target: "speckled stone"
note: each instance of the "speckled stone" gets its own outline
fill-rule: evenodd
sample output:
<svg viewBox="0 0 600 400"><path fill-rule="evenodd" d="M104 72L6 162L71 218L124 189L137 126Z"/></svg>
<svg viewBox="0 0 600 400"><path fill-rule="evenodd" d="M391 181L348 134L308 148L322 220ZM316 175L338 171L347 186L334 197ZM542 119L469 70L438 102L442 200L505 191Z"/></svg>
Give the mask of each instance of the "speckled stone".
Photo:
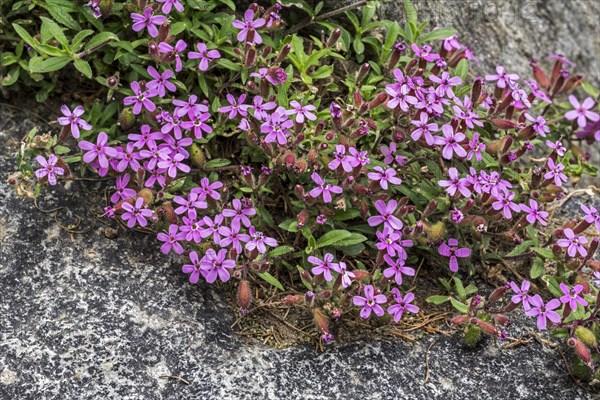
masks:
<svg viewBox="0 0 600 400"><path fill-rule="evenodd" d="M0 107L0 399L36 400L43 399L352 399L559 399L572 400L593 398L569 380L559 354L535 344L504 351L490 340L472 350L464 349L457 337L428 336L415 345L399 341L365 340L342 346L331 346L321 355L306 346L279 350L258 345L248 345L229 328L236 317L221 292L206 286L190 286L176 264L159 252L154 238L136 234L126 234L110 241L96 228L86 234L72 236L61 230L53 218L35 209L32 203L19 198L5 183L9 172L14 170L12 155L17 139L33 124L22 115L12 115ZM68 190L53 190L41 204L46 207L63 200L70 211L58 218L63 225L72 222L75 214L88 215L87 193L75 184ZM515 336L532 328L531 321L517 321L509 333ZM162 375L178 375L189 381L190 386L177 381L161 379ZM425 384L427 347L436 340L429 354L429 380Z"/></svg>

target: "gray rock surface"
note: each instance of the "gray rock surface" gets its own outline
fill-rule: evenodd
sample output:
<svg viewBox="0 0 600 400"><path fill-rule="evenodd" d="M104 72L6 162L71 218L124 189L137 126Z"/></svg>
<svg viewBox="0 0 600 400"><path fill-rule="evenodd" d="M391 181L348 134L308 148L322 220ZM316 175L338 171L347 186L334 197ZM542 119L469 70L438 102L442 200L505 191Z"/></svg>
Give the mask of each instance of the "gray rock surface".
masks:
<svg viewBox="0 0 600 400"><path fill-rule="evenodd" d="M321 355L309 347L297 347L280 350L259 345L249 345L230 328L236 317L227 304L227 297L216 287L190 286L176 263L160 253L154 238L137 234L126 234L110 241L96 228L88 233L71 235L63 231L55 220L15 194L5 183L9 173L14 170L13 155L19 137L33 125L23 114L13 114L0 104L0 399L36 400L41 399L316 399L588 399L593 397L570 381L559 354L535 343L505 351L489 340L471 351L463 348L458 337L428 336L415 346L401 341L364 340L341 346L331 346ZM68 190L57 188L46 195L41 207L67 206L57 219L64 225L75 219L75 215L89 216L91 196L82 188L76 186ZM519 321L509 333L515 336L532 329L532 321ZM191 383L160 379L165 375L178 375ZM435 339L429 355L429 379L425 384L427 349Z"/></svg>

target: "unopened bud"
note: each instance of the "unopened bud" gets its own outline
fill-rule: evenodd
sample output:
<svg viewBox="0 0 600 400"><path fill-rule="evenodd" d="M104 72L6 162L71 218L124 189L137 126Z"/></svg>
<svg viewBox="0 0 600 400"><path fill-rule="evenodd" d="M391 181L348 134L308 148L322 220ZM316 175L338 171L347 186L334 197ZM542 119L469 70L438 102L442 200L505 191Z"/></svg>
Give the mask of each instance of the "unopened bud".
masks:
<svg viewBox="0 0 600 400"><path fill-rule="evenodd" d="M588 365L591 361L591 355L589 350L586 346L579 338L570 337L567 342L569 346L573 347L576 353L582 361L584 361Z"/></svg>
<svg viewBox="0 0 600 400"><path fill-rule="evenodd" d="M352 272L354 273L357 281L363 281L370 277L370 273L364 270L353 270Z"/></svg>
<svg viewBox="0 0 600 400"><path fill-rule="evenodd" d="M494 322L498 325L504 326L508 326L510 324L510 320L509 319L506 315L497 313L498 314L493 314L493 316Z"/></svg>
<svg viewBox="0 0 600 400"><path fill-rule="evenodd" d="M333 47L339 39L341 35L342 31L340 30L342 29L336 28L331 33L327 41L326 42L326 46L329 47Z"/></svg>
<svg viewBox="0 0 600 400"><path fill-rule="evenodd" d="M451 324L466 324L468 320L469 317L466 315L460 315L456 317L455 317L451 320Z"/></svg>
<svg viewBox="0 0 600 400"><path fill-rule="evenodd" d="M328 334L329 332L329 320L325 314L323 313L321 309L317 307L313 309L313 316L315 323L320 331L324 334Z"/></svg>
<svg viewBox="0 0 600 400"><path fill-rule="evenodd" d="M290 51L292 47L290 44L285 44L287 45L283 46L277 57L275 61L276 64L280 64L286 58Z"/></svg>
<svg viewBox="0 0 600 400"><path fill-rule="evenodd" d="M575 332L576 336L587 346L596 347L597 343L597 340L594 334L591 330L587 328L582 326L578 326Z"/></svg>
<svg viewBox="0 0 600 400"><path fill-rule="evenodd" d="M190 157L191 163L195 166L199 168L203 168L206 164L206 158L204 152L197 143L192 143L189 153L190 153Z"/></svg>
<svg viewBox="0 0 600 400"><path fill-rule="evenodd" d="M240 311L243 316L247 315L248 308L251 304L252 296L250 286L248 281L244 279L239 282L237 295L238 305L240 307Z"/></svg>
<svg viewBox="0 0 600 400"><path fill-rule="evenodd" d="M365 64L362 64L359 70L357 75L356 82L359 83L365 78L368 73L370 69L370 65L367 63L363 63Z"/></svg>
<svg viewBox="0 0 600 400"><path fill-rule="evenodd" d="M306 223L308 219L309 215L309 213L308 209L305 208L298 214L296 218L297 222L297 226L298 228L302 228Z"/></svg>
<svg viewBox="0 0 600 400"><path fill-rule="evenodd" d="M120 127L121 131L126 131L130 129L134 124L136 118L132 110L132 108L128 107L129 108L124 108L120 114L118 120L118 126Z"/></svg>
<svg viewBox="0 0 600 400"><path fill-rule="evenodd" d="M507 290L508 289L504 286L503 286L494 290L490 295L488 299L488 303L489 301L490 303L498 300L503 297Z"/></svg>
<svg viewBox="0 0 600 400"><path fill-rule="evenodd" d="M138 192L138 197L140 197L144 199L144 205L148 206L148 205L152 204L154 196L152 191L148 188L144 188Z"/></svg>

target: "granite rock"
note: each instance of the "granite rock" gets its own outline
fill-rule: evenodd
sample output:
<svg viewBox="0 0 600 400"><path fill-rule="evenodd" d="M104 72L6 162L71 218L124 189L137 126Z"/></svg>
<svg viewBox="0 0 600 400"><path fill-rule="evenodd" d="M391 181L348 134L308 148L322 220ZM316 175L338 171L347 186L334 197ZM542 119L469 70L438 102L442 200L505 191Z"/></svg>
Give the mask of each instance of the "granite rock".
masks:
<svg viewBox="0 0 600 400"><path fill-rule="evenodd" d="M204 285L190 286L174 261L159 252L154 238L131 232L110 240L102 234L102 224L92 228L89 224L96 215L90 200L94 195L77 185L49 190L39 208L65 206L56 219L36 209L32 203L17 196L6 183L7 176L14 170L13 155L20 136L34 124L21 113L15 114L0 106L0 399L238 399L489 399L588 399L592 396L570 381L559 354L536 343L505 351L489 340L472 350L463 348L458 337L428 336L415 345L401 341L363 340L343 345L332 345L321 354L308 347L296 347L280 350L246 342L230 328L236 317L221 289ZM69 234L60 227L75 221L78 215L85 217L84 234ZM532 330L532 322L518 319L509 333L514 336ZM160 378L165 375L180 376L191 384Z"/></svg>

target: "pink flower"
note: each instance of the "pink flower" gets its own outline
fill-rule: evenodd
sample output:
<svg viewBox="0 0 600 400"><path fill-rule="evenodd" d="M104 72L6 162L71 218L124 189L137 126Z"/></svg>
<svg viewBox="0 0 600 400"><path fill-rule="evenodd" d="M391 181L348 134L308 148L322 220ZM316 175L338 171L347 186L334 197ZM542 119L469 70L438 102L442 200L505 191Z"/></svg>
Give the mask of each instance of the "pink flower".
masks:
<svg viewBox="0 0 600 400"><path fill-rule="evenodd" d="M420 49L416 44L412 44L412 48L414 52L417 57L422 58L429 62L433 62L439 59L440 58L439 54L435 54L431 53L432 49L430 45L423 45Z"/></svg>
<svg viewBox="0 0 600 400"><path fill-rule="evenodd" d="M469 181L465 178L458 178L458 170L454 167L448 168L449 180L441 180L437 182L439 186L447 188L446 191L450 196L454 196L458 190L465 198L469 198L471 195L471 191L466 187L469 185Z"/></svg>
<svg viewBox="0 0 600 400"><path fill-rule="evenodd" d="M79 142L78 146L83 150L87 151L83 156L83 161L88 164L97 159L99 164L101 168L109 168L108 157L117 157L117 150L108 146L108 135L104 132L100 132L98 135L96 144L87 141L83 141Z"/></svg>
<svg viewBox="0 0 600 400"><path fill-rule="evenodd" d="M201 264L200 260L196 251L191 251L189 255L190 261L193 263L189 264L182 265L182 272L187 273L185 274L190 274L189 279L190 284L195 284L198 282L200 274L204 277L206 276L206 272L201 269Z"/></svg>
<svg viewBox="0 0 600 400"><path fill-rule="evenodd" d="M512 219L512 215L511 210L517 213L521 212L521 207L517 204L512 201L515 196L515 192L504 192L499 194L496 198L496 202L492 203L492 208L495 210L502 210L504 218L508 219Z"/></svg>
<svg viewBox="0 0 600 400"><path fill-rule="evenodd" d="M345 146L339 144L335 146L335 150L333 154L334 158L328 165L329 170L336 170L340 165L345 172L351 172L353 168L350 162L350 158L347 155Z"/></svg>
<svg viewBox="0 0 600 400"><path fill-rule="evenodd" d="M360 296L353 296L353 304L363 309L360 312L360 316L365 319L369 318L372 311L378 316L384 315L384 309L379 305L386 303L387 299L385 295L381 294L375 295L375 291L373 285L368 285L364 287L364 297Z"/></svg>
<svg viewBox="0 0 600 400"><path fill-rule="evenodd" d="M575 285L573 289L569 289L565 283L560 283L560 288L564 295L560 299L561 303L565 304L569 304L569 306L573 311L577 309L577 304L581 304L583 307L588 306L588 302L584 298L579 295L583 290L583 286L579 284Z"/></svg>
<svg viewBox="0 0 600 400"><path fill-rule="evenodd" d="M240 229L240 221L246 227L251 227L251 222L248 217L254 216L256 214L256 210L252 207L247 207L243 204L241 200L237 199L233 199L232 202L233 209L223 209L221 214L225 217L229 218L233 218L231 222L231 226L235 229Z"/></svg>
<svg viewBox="0 0 600 400"><path fill-rule="evenodd" d="M421 112L418 120L411 121L411 124L417 127L411 134L411 138L415 141L417 141L424 135L427 145L432 146L435 144L442 144L443 142L440 137L435 137L430 133L438 131L438 125L435 123L428 123L429 115L425 112Z"/></svg>
<svg viewBox="0 0 600 400"><path fill-rule="evenodd" d="M316 107L313 105L303 105L293 99L290 103L293 109L285 111L286 115L296 115L296 122L302 124L305 122L305 118L311 121L314 121L318 118L310 111L315 111Z"/></svg>
<svg viewBox="0 0 600 400"><path fill-rule="evenodd" d="M394 260L388 254L384 255L384 259L390 267L383 270L383 274L385 278L389 279L395 276L395 281L397 285L402 285L403 281L403 275L410 276L415 276L415 270L411 267L405 265L406 259L401 257L399 257Z"/></svg>
<svg viewBox="0 0 600 400"><path fill-rule="evenodd" d="M497 81L497 86L502 89L507 88L505 87L510 86L511 82L517 81L519 79L519 75L515 74L507 74L503 66L497 66L496 69L497 75L486 75L485 79L489 81Z"/></svg>
<svg viewBox="0 0 600 400"><path fill-rule="evenodd" d="M177 254L183 254L184 250L179 241L184 240L186 236L184 232L178 232L179 228L178 224L171 224L168 229L168 233L160 232L157 236L158 240L165 243L161 246L161 252L164 254L168 254L172 250Z"/></svg>
<svg viewBox="0 0 600 400"><path fill-rule="evenodd" d="M133 113L136 115L140 114L143 106L147 111L152 112L156 109L156 105L149 99L157 95L157 92L150 90L146 90L142 92L139 83L135 81L131 83L131 88L134 94L133 96L124 97L123 102L125 105L129 105L133 104Z"/></svg>
<svg viewBox="0 0 600 400"><path fill-rule="evenodd" d="M168 80L174 75L173 71L169 70L165 70L161 75L153 66L148 66L147 70L150 75L154 79L150 81L146 84L147 89L155 92L162 98L166 95L165 89L171 92L176 92L176 86Z"/></svg>
<svg viewBox="0 0 600 400"><path fill-rule="evenodd" d="M429 77L430 80L438 84L436 91L438 95L442 96L446 95L449 99L455 97L452 87L460 85L462 83L462 79L456 76L451 78L448 72L443 71L441 77L431 74Z"/></svg>
<svg viewBox="0 0 600 400"><path fill-rule="evenodd" d="M399 322L403 316L403 312L406 311L415 314L419 312L419 307L415 305L409 303L412 303L415 297L412 292L407 293L404 298L398 288L394 288L390 291L396 303L388 308L388 314L393 315L394 322Z"/></svg>
<svg viewBox="0 0 600 400"><path fill-rule="evenodd" d="M254 225L249 228L249 232L251 239L246 243L245 248L250 251L257 249L260 254L263 254L267 252L266 246L277 247L278 243L275 239L270 237L264 236L262 232L255 231Z"/></svg>
<svg viewBox="0 0 600 400"><path fill-rule="evenodd" d="M540 296L537 294L530 299L531 308L525 311L526 316L537 316L537 326L539 330L545 330L547 326L547 320L549 320L555 324L559 324L561 321L559 314L554 311L556 308L560 307L561 303L558 299L554 299L550 300L546 305Z"/></svg>
<svg viewBox="0 0 600 400"><path fill-rule="evenodd" d="M331 271L341 273L338 263L333 263L334 257L332 253L328 253L324 255L323 260L322 260L314 256L309 256L307 260L312 264L316 266L311 269L312 274L316 276L323 274L323 276L327 282L334 280Z"/></svg>
<svg viewBox="0 0 600 400"><path fill-rule="evenodd" d="M468 248L458 248L459 243L457 239L453 238L449 238L447 244L443 243L439 246L438 251L439 254L446 257L450 257L449 269L455 273L458 271L459 266L457 257L462 258L468 258L471 254L471 250Z"/></svg>
<svg viewBox="0 0 600 400"><path fill-rule="evenodd" d="M467 154L467 160L471 161L474 156L477 161L482 161L483 158L482 151L485 151L486 145L479 141L480 135L476 131L473 135L473 139L469 141L469 150Z"/></svg>
<svg viewBox="0 0 600 400"><path fill-rule="evenodd" d="M582 204L580 207L583 212L585 213L585 218L584 216L585 221L591 224L594 223L598 232L600 233L600 214L598 210L594 207L592 206L587 206Z"/></svg>
<svg viewBox="0 0 600 400"><path fill-rule="evenodd" d="M403 181L399 178L395 177L397 171L392 168L388 168L384 170L381 166L377 166L373 169L377 172L372 172L368 173L368 178L373 181L379 181L380 186L384 190L388 190L388 182L395 185L400 185Z"/></svg>
<svg viewBox="0 0 600 400"><path fill-rule="evenodd" d="M183 66L180 54L187 48L187 43L182 40L178 40L174 47L169 44L165 42L159 43L158 48L160 53L166 54L170 56L165 58L172 60L173 58L176 62L175 72L180 72Z"/></svg>
<svg viewBox="0 0 600 400"><path fill-rule="evenodd" d="M67 105L61 105L61 111L65 117L58 117L58 123L63 126L69 125L72 134L74 138L80 138L80 133L79 128L88 131L92 129L92 127L89 123L79 117L85 113L83 106L78 106L71 112Z"/></svg>
<svg viewBox="0 0 600 400"><path fill-rule="evenodd" d="M397 205L397 201L392 199L386 204L384 200L377 200L374 205L376 209L380 215L369 217L368 222L369 226L377 226L383 223L384 224L384 228L387 227L393 230L399 231L403 228L403 224L401 220L392 214L396 211Z"/></svg>
<svg viewBox="0 0 600 400"><path fill-rule="evenodd" d="M524 113L526 119L534 123L532 124L534 131L543 137L546 137L546 133L550 133L550 128L546 125L546 121L544 117L543 116L533 117L529 114L528 113Z"/></svg>
<svg viewBox="0 0 600 400"><path fill-rule="evenodd" d="M142 197L138 197L133 205L126 202L122 203L122 207L125 211L122 215L122 219L127 222L127 227L132 228L135 226L136 222L143 227L147 226L147 222L146 218L153 216L153 211L144 207L144 200Z"/></svg>
<svg viewBox="0 0 600 400"><path fill-rule="evenodd" d="M561 139L560 139L555 142L552 142L548 140L547 139L546 144L549 148L554 149L559 156L564 156L566 152L566 148L562 145Z"/></svg>
<svg viewBox="0 0 600 400"><path fill-rule="evenodd" d="M466 151L459 143L465 140L466 136L461 132L455 132L451 125L446 124L442 126L442 132L444 136L443 143L444 147L442 153L443 157L448 160L452 159L454 152L458 157L462 158L466 157L467 153Z"/></svg>
<svg viewBox="0 0 600 400"><path fill-rule="evenodd" d="M198 49L198 52L188 52L188 58L193 59L200 59L200 62L197 68L201 71L207 71L209 67L209 63L214 60L221 58L221 53L217 50L208 50L206 44L201 42L196 44L196 48Z"/></svg>
<svg viewBox="0 0 600 400"><path fill-rule="evenodd" d="M320 176L317 172L312 172L311 178L318 186L311 190L309 193L310 197L316 198L322 195L324 203L328 203L332 202L332 193L337 194L341 194L344 190L339 186L327 184Z"/></svg>
<svg viewBox="0 0 600 400"><path fill-rule="evenodd" d="M583 245L588 243L587 238L583 236L576 237L576 236L572 229L568 228L563 230L565 238L556 240L556 244L561 247L567 248L567 254L571 257L575 257L579 253L581 257L586 257L588 254L587 250Z"/></svg>
<svg viewBox="0 0 600 400"><path fill-rule="evenodd" d="M580 104L576 97L570 94L569 100L574 109L570 111L565 114L565 118L568 120L573 120L577 119L577 123L580 128L584 128L587 124L587 120L594 122L600 121L600 115L593 111L591 111L595 104L594 100L590 97L587 98Z"/></svg>
<svg viewBox="0 0 600 400"><path fill-rule="evenodd" d="M529 281L525 280L521 283L520 289L514 282L510 282L510 287L515 294L511 297L511 301L515 304L523 303L524 310L528 310L530 308L529 301L530 297L528 294L531 284Z"/></svg>
<svg viewBox="0 0 600 400"><path fill-rule="evenodd" d="M228 113L228 119L233 119L239 114L244 117L248 115L247 109L251 106L243 103L246 98L246 94L240 95L239 100L235 98L232 94L227 94L226 97L230 105L219 108L219 112L224 113L224 114Z"/></svg>
<svg viewBox="0 0 600 400"><path fill-rule="evenodd" d="M169 14L171 11L173 6L178 12L182 12L184 11L184 7L182 3L178 0L157 0L157 2L162 3L164 3L161 9L162 13Z"/></svg>
<svg viewBox="0 0 600 400"><path fill-rule="evenodd" d="M48 161L41 156L37 156L36 161L43 167L35 171L35 174L38 179L41 179L47 175L48 183L53 186L56 185L57 181L56 176L64 175L64 169L56 166L58 159L56 155L52 154L48 157Z"/></svg>
<svg viewBox="0 0 600 400"><path fill-rule="evenodd" d="M562 172L565 168L561 162L556 164L552 158L548 158L547 163L548 172L544 176L545 180L546 179L554 180L555 185L561 187L564 180L565 184L568 180L567 176Z"/></svg>
<svg viewBox="0 0 600 400"><path fill-rule="evenodd" d="M546 218L549 216L549 213L545 211L542 211L536 200L530 198L529 204L529 208L527 205L523 204L520 205L521 211L527 213L526 219L530 224L534 224L537 220L542 226L546 226L547 224Z"/></svg>
<svg viewBox="0 0 600 400"><path fill-rule="evenodd" d="M205 278L208 283L214 283L218 277L223 282L227 282L230 278L230 274L227 269L232 269L236 267L235 261L231 259L227 259L227 249L220 249L218 253L212 249L208 249L200 262L200 268L206 273Z"/></svg>
<svg viewBox="0 0 600 400"><path fill-rule="evenodd" d="M147 27L149 33L151 37L157 37L159 33L158 28L154 25L163 25L166 21L166 17L161 15L152 16L152 7L147 7L144 11L144 15L134 13L130 14L133 21L132 29L137 33Z"/></svg>
<svg viewBox="0 0 600 400"><path fill-rule="evenodd" d="M245 42L250 44L254 44L258 45L262 43L262 39L256 30L264 26L266 22L264 18L259 18L254 21L254 11L251 9L247 9L244 15L244 21L234 20L232 24L234 28L242 30L237 34L237 40L241 42Z"/></svg>

